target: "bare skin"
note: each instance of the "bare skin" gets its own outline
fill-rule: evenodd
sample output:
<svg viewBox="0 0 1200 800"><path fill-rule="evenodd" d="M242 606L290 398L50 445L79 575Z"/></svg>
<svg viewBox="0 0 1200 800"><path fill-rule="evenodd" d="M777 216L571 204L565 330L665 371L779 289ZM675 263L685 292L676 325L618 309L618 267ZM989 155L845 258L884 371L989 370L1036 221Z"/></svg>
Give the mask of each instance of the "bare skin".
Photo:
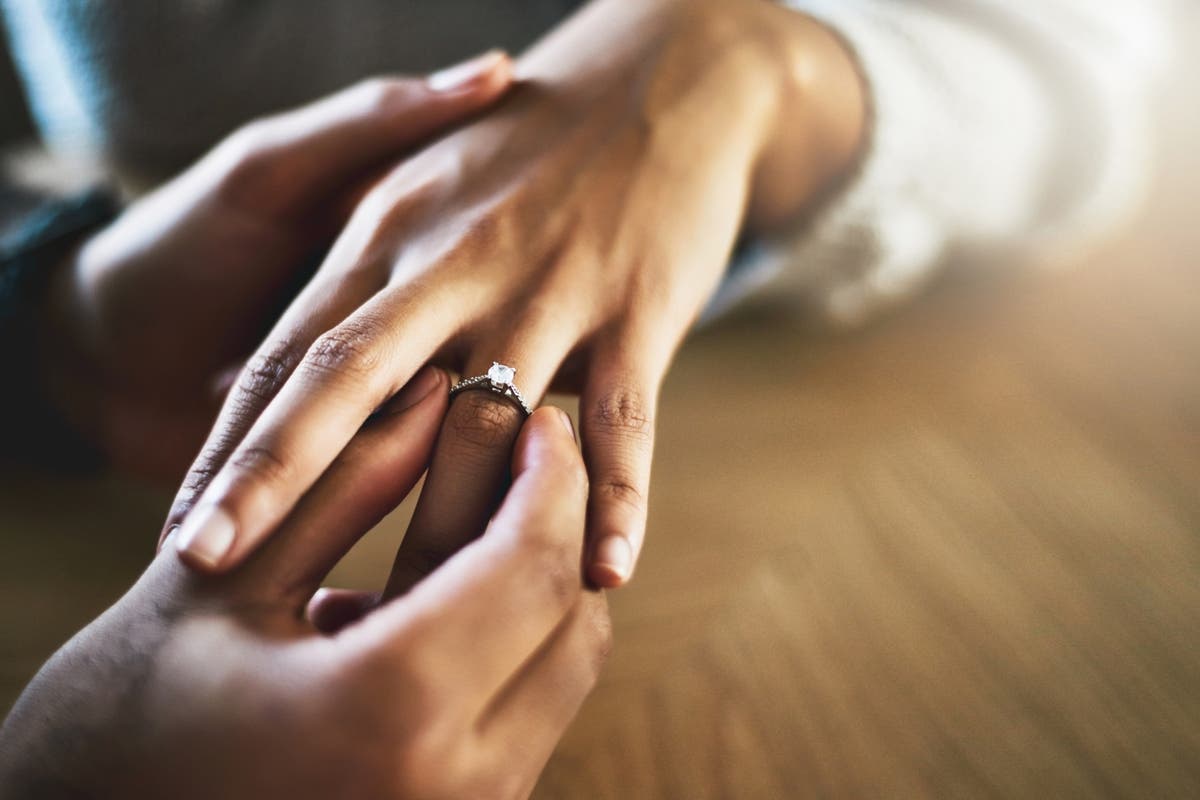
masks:
<svg viewBox="0 0 1200 800"><path fill-rule="evenodd" d="M220 324L225 319L265 320L301 259L346 219L338 210L358 203L328 256L235 382L164 528L196 574L163 553L126 597L50 661L0 732L0 774L16 796L68 790L102 796L524 796L594 678L609 639L602 597L579 587L581 557L592 582L611 587L629 580L643 540L657 389L679 342L718 281L740 232L769 233L791 223L852 165L862 135L862 93L848 56L830 33L805 17L757 0L597 0L521 59L517 71L525 85L497 109L395 166L375 184L377 164L493 101L507 86L507 74L493 73L477 93L358 160L358 145L331 148L322 160L294 137L297 120L244 133L82 250L55 307L72 332L53 344L105 376L100 411L73 404L69 374L54 376L66 403L118 454L167 432L190 443L227 382L223 377L262 334ZM382 603L360 593L313 593L336 558L410 488L430 460L429 479ZM430 361L479 375L493 359L518 366L518 384L535 401L552 385L580 392L590 498L578 454L552 443L557 411L540 411L522 430L516 410L481 392L463 394L447 409L445 376L419 370ZM183 281L139 331L126 312L172 279L156 269L183 260L182 279L249 253L239 277L262 269L270 278L206 294L206 280ZM148 383L122 366L158 362L169 372ZM217 221L262 207L267 217L225 227ZM287 183L313 163L330 166L311 182ZM169 469L182 446L170 448L146 469ZM196 412L155 420L179 399ZM221 243L190 262L185 256L213 240Z"/></svg>
<svg viewBox="0 0 1200 800"><path fill-rule="evenodd" d="M806 208L851 168L862 139L864 97L852 61L835 35L805 16L761 0L596 0L517 61L519 87L499 108L398 166L364 198L317 274L266 338L224 406L216 426L179 493L165 530L182 523L178 544L187 563L202 570L231 569L259 547L375 409L430 360L469 376L483 374L494 360L516 367L518 387L535 402L552 386L580 392L583 447L593 490L588 506L588 575L598 586L617 586L630 579L644 538L656 403L661 382L678 345L718 283L740 233L770 233L801 218ZM428 479L388 590L399 595L484 530L507 479L507 464L521 415L478 392L466 392L452 404L439 439Z"/></svg>
<svg viewBox="0 0 1200 800"><path fill-rule="evenodd" d="M486 534L405 596L374 608L360 593L316 592L322 578L351 545L407 493L425 468L446 404L447 375L430 368L363 429L288 517L268 544L228 576L198 576L165 550L121 600L52 657L24 693L0 731L0 797L179 798L526 798L551 752L592 686L609 647L610 628L604 596L583 588L580 572L587 482L580 454L563 413L544 408L524 425L511 465L516 480Z"/></svg>
<svg viewBox="0 0 1200 800"><path fill-rule="evenodd" d="M457 75L468 82L436 88L419 78L383 77L369 80L300 109L250 123L224 140L187 172L135 203L110 225L88 239L57 275L43 338L50 393L66 414L120 468L175 481L199 449L237 372L316 264L314 258L330 243L368 187L413 148L477 114L503 95L511 81L510 62L497 52Z"/></svg>

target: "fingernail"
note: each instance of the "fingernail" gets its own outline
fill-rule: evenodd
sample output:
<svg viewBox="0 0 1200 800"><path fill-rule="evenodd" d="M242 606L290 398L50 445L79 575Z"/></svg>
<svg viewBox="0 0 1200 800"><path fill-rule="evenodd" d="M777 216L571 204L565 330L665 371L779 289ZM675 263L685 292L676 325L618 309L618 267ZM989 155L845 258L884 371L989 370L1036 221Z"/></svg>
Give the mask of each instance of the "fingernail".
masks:
<svg viewBox="0 0 1200 800"><path fill-rule="evenodd" d="M504 51L493 50L459 64L439 71L427 77L426 84L434 92L449 92L462 90L486 76L505 58Z"/></svg>
<svg viewBox="0 0 1200 800"><path fill-rule="evenodd" d="M633 552L628 540L620 536L612 535L603 539L596 548L593 560L595 566L609 572L618 580L623 582L629 578L632 570Z"/></svg>
<svg viewBox="0 0 1200 800"><path fill-rule="evenodd" d="M559 409L558 412L561 422L566 429L573 440L575 439L575 429L571 417L563 410Z"/></svg>
<svg viewBox="0 0 1200 800"><path fill-rule="evenodd" d="M234 521L230 516L216 505L209 505L196 510L186 519L178 532L177 549L189 557L215 569L229 551L235 538L236 532Z"/></svg>
<svg viewBox="0 0 1200 800"><path fill-rule="evenodd" d="M398 394L391 405L394 413L398 413L408 410L421 402L431 394L442 382L442 372L435 367L427 366L418 372Z"/></svg>

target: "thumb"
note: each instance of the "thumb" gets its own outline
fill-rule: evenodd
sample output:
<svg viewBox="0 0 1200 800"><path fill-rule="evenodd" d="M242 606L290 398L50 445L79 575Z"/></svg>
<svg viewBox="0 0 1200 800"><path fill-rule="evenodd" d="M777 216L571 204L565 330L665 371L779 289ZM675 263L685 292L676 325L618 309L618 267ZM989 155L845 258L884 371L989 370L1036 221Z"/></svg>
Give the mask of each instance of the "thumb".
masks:
<svg viewBox="0 0 1200 800"><path fill-rule="evenodd" d="M512 83L512 63L506 52L494 50L426 77L379 77L369 79L303 107L252 122L232 134L206 159L217 172L224 197L237 207L255 209L258 213L278 218L306 216L316 204L328 201L330 194L363 177L363 173L492 104L505 93Z"/></svg>

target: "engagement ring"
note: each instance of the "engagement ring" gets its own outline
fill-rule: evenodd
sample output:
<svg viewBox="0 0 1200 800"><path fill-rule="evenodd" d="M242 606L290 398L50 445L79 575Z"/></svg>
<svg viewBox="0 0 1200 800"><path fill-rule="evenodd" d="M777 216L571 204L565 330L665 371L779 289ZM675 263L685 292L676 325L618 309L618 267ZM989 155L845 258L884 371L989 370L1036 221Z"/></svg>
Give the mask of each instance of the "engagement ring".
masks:
<svg viewBox="0 0 1200 800"><path fill-rule="evenodd" d="M450 397L452 398L462 391L477 389L491 391L508 399L516 405L528 416L532 414L532 410L513 381L517 369L494 361L486 374L461 380L450 388Z"/></svg>

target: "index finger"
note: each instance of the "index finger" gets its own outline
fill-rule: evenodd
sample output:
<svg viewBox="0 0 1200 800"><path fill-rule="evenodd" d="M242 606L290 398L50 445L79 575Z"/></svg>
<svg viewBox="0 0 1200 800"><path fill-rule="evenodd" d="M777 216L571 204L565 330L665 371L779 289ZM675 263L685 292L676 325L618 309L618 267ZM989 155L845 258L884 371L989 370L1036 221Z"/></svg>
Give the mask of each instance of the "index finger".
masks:
<svg viewBox="0 0 1200 800"><path fill-rule="evenodd" d="M182 558L195 568L221 572L239 563L269 536L345 447L371 413L401 388L438 347L445 336L445 303L428 295L421 297L385 292L375 297L334 328L318 337L276 395L270 400L183 519L176 544Z"/></svg>

